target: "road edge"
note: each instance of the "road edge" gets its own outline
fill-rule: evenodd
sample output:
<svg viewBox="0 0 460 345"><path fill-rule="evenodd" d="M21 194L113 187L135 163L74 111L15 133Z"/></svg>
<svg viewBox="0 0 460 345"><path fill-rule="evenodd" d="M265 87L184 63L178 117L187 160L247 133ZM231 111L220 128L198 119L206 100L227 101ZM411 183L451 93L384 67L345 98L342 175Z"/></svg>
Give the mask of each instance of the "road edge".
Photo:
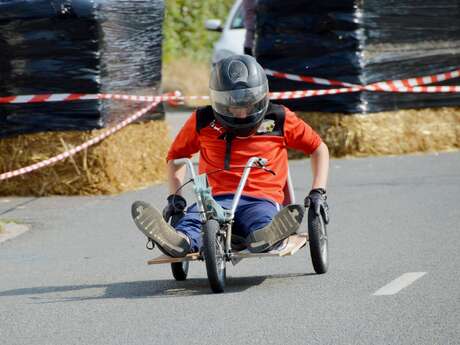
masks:
<svg viewBox="0 0 460 345"><path fill-rule="evenodd" d="M30 226L23 224L12 223L10 222L6 223L0 220L0 229L1 227L0 236L0 244L7 241L17 237L31 229Z"/></svg>

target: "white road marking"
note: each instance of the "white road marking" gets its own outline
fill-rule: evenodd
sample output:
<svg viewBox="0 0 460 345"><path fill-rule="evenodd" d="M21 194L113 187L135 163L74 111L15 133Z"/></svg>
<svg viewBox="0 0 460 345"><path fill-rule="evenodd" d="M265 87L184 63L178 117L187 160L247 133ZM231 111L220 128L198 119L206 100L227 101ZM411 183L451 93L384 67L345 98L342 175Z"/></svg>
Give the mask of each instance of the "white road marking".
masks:
<svg viewBox="0 0 460 345"><path fill-rule="evenodd" d="M379 296L384 295L393 295L397 293L404 288L408 286L421 277L427 273L425 272L409 272L402 275L383 287L376 291L373 295Z"/></svg>
<svg viewBox="0 0 460 345"><path fill-rule="evenodd" d="M0 233L0 244L3 242L13 238L31 229L27 225L11 223L2 224L2 222L0 222L0 228L3 228L3 232Z"/></svg>

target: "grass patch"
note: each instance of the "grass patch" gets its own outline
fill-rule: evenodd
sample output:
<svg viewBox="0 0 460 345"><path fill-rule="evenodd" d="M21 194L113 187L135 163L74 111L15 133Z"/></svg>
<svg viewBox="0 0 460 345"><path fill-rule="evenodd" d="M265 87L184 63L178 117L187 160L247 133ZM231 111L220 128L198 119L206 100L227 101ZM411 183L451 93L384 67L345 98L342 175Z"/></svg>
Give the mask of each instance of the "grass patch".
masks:
<svg viewBox="0 0 460 345"><path fill-rule="evenodd" d="M163 65L163 91L167 92L179 90L184 96L205 96L209 95L209 88L208 90L210 71L210 63L194 59L190 57L182 57ZM191 101L187 101L186 105L193 107L208 104L208 100L195 100Z"/></svg>
<svg viewBox="0 0 460 345"><path fill-rule="evenodd" d="M218 39L220 34L206 30L204 24L206 19L221 19L224 23L234 0L208 0L202 1L180 0L167 0L165 4L165 16L163 24L162 66L162 87L164 92L179 91L186 96L207 96L209 93L208 89L212 49L214 42ZM206 105L207 101L199 100L187 101L185 105L191 107Z"/></svg>
<svg viewBox="0 0 460 345"><path fill-rule="evenodd" d="M204 24L206 19L218 19L225 20L232 5L235 0L206 0L202 1L182 0L167 0L165 3L165 15L163 27L163 33L164 37L163 46L163 61L168 63L184 56L188 56L195 60L208 61L211 55L213 42L218 39L218 34L206 30Z"/></svg>
<svg viewBox="0 0 460 345"><path fill-rule="evenodd" d="M6 232L6 225L9 224L14 223L12 224L17 224L18 222L14 220L10 220L0 219L0 234Z"/></svg>

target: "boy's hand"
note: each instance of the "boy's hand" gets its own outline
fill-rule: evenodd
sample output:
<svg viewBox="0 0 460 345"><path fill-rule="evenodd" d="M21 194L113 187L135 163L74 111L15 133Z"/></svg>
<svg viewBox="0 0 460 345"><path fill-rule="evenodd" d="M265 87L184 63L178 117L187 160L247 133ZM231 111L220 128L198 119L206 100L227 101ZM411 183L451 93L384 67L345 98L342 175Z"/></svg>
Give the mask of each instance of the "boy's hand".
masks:
<svg viewBox="0 0 460 345"><path fill-rule="evenodd" d="M327 197L326 191L320 187L316 189L312 189L309 194L304 200L304 204L306 208L312 208L317 216L321 215L325 223L328 224L330 219L328 213L328 205L326 201Z"/></svg>
<svg viewBox="0 0 460 345"><path fill-rule="evenodd" d="M176 194L172 194L167 197L168 204L163 210L163 218L168 222L172 218L170 223L174 226L177 221L185 215L185 209L187 204L185 199L180 195Z"/></svg>

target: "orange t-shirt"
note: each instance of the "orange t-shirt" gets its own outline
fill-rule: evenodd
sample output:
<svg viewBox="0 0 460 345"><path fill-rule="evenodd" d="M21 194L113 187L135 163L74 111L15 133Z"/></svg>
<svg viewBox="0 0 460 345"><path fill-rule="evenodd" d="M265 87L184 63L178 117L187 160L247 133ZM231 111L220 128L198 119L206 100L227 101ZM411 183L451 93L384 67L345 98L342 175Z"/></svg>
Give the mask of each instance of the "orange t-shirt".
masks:
<svg viewBox="0 0 460 345"><path fill-rule="evenodd" d="M287 147L300 150L307 154L311 154L317 149L321 142L319 135L307 124L286 107L272 104L269 110L275 108L284 113L280 120L270 120L270 116L266 116L257 133L249 137L235 137L231 143L230 164L230 170L222 170L208 175L208 179L213 195L231 194L235 193L243 172L243 168L250 157L257 156L268 160L266 167L276 173L274 175L262 169L252 168L242 194L254 197L269 199L281 204L284 198L283 190L287 180L288 162ZM227 142L223 137L225 131L216 121L212 121L201 129L197 131L197 119L202 113L194 111L176 137L167 155L167 160L182 158L190 158L194 153L200 152L199 165L199 173L208 173L224 168ZM281 120L283 124L275 124Z"/></svg>

